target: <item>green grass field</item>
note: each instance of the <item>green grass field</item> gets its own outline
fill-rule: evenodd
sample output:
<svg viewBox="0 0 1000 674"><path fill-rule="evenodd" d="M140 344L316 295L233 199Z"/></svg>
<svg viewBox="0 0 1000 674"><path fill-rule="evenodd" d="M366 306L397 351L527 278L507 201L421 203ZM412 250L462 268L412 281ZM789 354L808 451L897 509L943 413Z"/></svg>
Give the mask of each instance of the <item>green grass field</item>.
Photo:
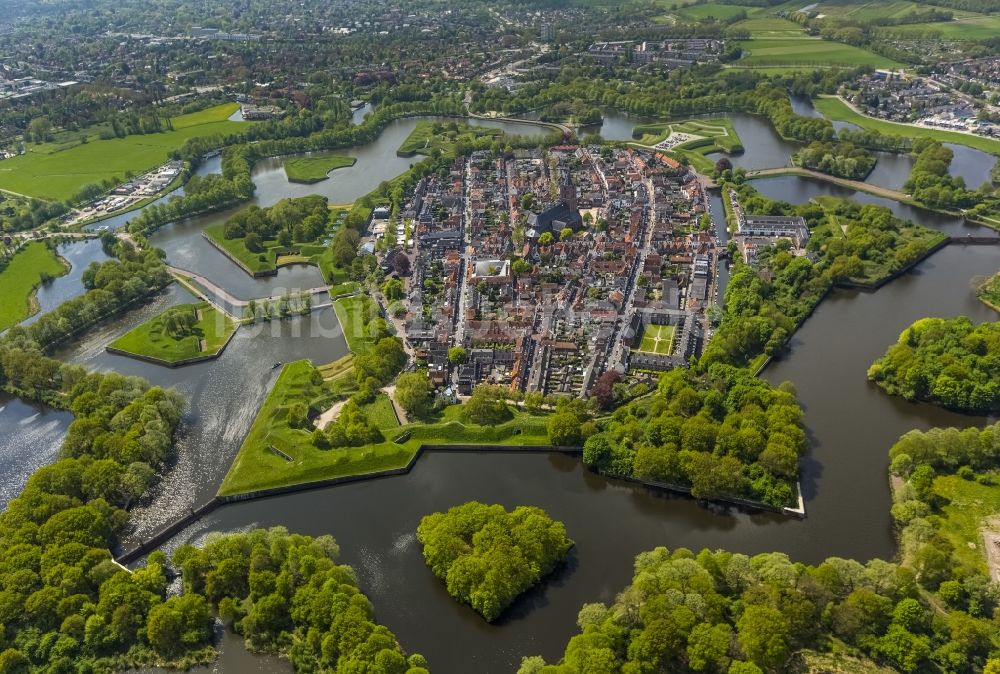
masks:
<svg viewBox="0 0 1000 674"><path fill-rule="evenodd" d="M345 476L358 475L402 467L408 463L422 444L449 444L548 445L546 416L514 411L512 419L495 427L487 427L461 422L461 405L447 407L436 423L413 423L399 427L384 394L363 408L369 419L378 425L387 439L383 442L363 447L320 450L312 442L310 429L291 428L288 423L289 408L299 401L318 409L327 394L326 385L316 383L312 374L316 371L308 361L296 361L285 366L263 405L218 492L227 495ZM291 462L270 450L272 446L291 457ZM393 441L407 433L411 437L399 444Z"/></svg>
<svg viewBox="0 0 1000 674"><path fill-rule="evenodd" d="M935 529L949 539L954 546L954 558L965 568L986 573L986 564L980 532L986 519L1000 514L1000 486L990 486L963 479L955 475L937 477L934 482L934 491L949 501L943 508L942 516ZM1000 479L1000 474L993 473L994 479Z"/></svg>
<svg viewBox="0 0 1000 674"><path fill-rule="evenodd" d="M868 0L839 0L831 1L827 0L819 3L811 8L810 13L822 14L826 17L841 17L863 22L884 18L897 19L908 15L914 12L924 11L928 9L926 5L922 6L908 0L881 0L876 2Z"/></svg>
<svg viewBox="0 0 1000 674"><path fill-rule="evenodd" d="M965 16L957 16L954 20L947 22L912 24L882 28L880 32L894 35L925 34L929 31L936 31L943 39L954 40L978 40L990 38L1000 35L1000 16L992 15L969 14Z"/></svg>
<svg viewBox="0 0 1000 674"><path fill-rule="evenodd" d="M226 120L239 107L236 103L216 106L194 113L173 118L173 130L154 134L138 135L106 140L96 140L77 145L53 144L31 145L27 154L0 162L0 188L29 196L54 200L66 200L76 195L83 186L109 179L124 181L127 172L140 174L162 164L190 138L219 134L231 134L246 128L245 123Z"/></svg>
<svg viewBox="0 0 1000 674"><path fill-rule="evenodd" d="M339 299L334 302L334 308L349 348L352 353L359 355L367 353L373 345L366 332L366 325L364 320L366 304L373 304L374 300L366 295L356 295ZM377 309L373 306L367 313L374 316Z"/></svg>
<svg viewBox="0 0 1000 674"><path fill-rule="evenodd" d="M456 143L461 140L468 142L484 136L498 136L503 134L501 129L489 127L475 127L458 123L453 124L423 120L418 122L412 131L397 150L399 156L407 157L419 154L428 156L436 149L446 156L454 156ZM435 134L435 126L440 130Z"/></svg>
<svg viewBox="0 0 1000 674"><path fill-rule="evenodd" d="M170 363L175 363L199 357L218 355L238 327L237 323L207 302L178 305L140 325L113 342L109 346L134 355L158 359ZM196 323L191 333L181 336L171 335L166 328L164 318L167 314L174 311L195 313Z"/></svg>
<svg viewBox="0 0 1000 674"><path fill-rule="evenodd" d="M912 138L921 137L930 138L944 142L964 145L1000 156L1000 140L969 134L918 126L885 121L857 113L839 98L823 96L813 100L814 108L828 119L849 122L861 127L887 134L901 135Z"/></svg>
<svg viewBox="0 0 1000 674"><path fill-rule="evenodd" d="M713 3L711 4L693 5L679 9L678 14L683 17L697 20L709 18L714 18L721 21L729 20L744 11L749 16L755 12L758 8L724 4L721 3L717 4Z"/></svg>
<svg viewBox="0 0 1000 674"><path fill-rule="evenodd" d="M35 241L29 243L15 254L0 274L0 331L19 323L38 311L35 292L43 279L61 276L69 271L68 266L44 243Z"/></svg>
<svg viewBox="0 0 1000 674"><path fill-rule="evenodd" d="M785 19L774 17L751 17L745 20L733 24L734 29L748 31L754 39L772 38L805 37L804 29L799 24Z"/></svg>
<svg viewBox="0 0 1000 674"><path fill-rule="evenodd" d="M305 183L309 184L319 182L328 178L330 172L336 169L352 166L357 162L356 158L338 154L319 154L306 156L289 158L283 164L286 176L290 182Z"/></svg>
<svg viewBox="0 0 1000 674"><path fill-rule="evenodd" d="M765 32L763 37L754 36L751 40L742 41L738 43L745 55L733 65L737 67L834 67L854 67L862 65L869 65L876 68L902 68L902 64L863 49L842 43L805 36L781 37Z"/></svg>
<svg viewBox="0 0 1000 674"><path fill-rule="evenodd" d="M676 330L676 326L668 325L649 325L645 326L638 351L660 355L669 355L673 352Z"/></svg>

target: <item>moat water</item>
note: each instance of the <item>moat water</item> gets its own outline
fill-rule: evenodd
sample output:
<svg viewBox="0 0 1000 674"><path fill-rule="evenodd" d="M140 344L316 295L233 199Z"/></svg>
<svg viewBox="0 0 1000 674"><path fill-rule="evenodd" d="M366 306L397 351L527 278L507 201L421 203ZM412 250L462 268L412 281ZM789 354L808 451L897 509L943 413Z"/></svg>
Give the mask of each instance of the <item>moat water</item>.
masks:
<svg viewBox="0 0 1000 674"><path fill-rule="evenodd" d="M866 369L911 321L924 316L968 315L976 321L995 320L997 315L976 300L972 284L1000 268L1000 247L951 245L875 293L833 292L794 336L789 351L763 373L768 382L793 381L804 409L811 447L801 466L808 519L800 520L703 505L591 474L576 458L555 454L428 453L408 475L226 506L177 536L167 547L198 540L207 532L280 525L304 534L332 534L342 546L343 561L355 567L361 587L373 601L378 619L393 630L406 650L425 653L434 671L445 674L514 672L523 655L540 654L555 661L576 629L575 616L585 602L610 601L630 580L634 554L655 547L723 548L748 553L781 550L797 561L815 563L830 555L863 559L894 556L886 467L888 447L910 428L981 425L987 421L889 397L865 380ZM176 387L189 402L178 440L175 464L165 480L133 514L135 541L213 496L277 373L274 364L306 357L323 364L347 352L332 310L239 332L220 359L173 371L105 352L108 342L169 306L192 299L181 287L171 287L143 306L92 330L55 356L94 369L143 376L156 384ZM498 623L490 626L469 609L453 601L425 565L413 533L422 515L473 499L512 505L538 505L565 524L576 544L570 563L542 588L522 598ZM71 416L0 398L1 499L15 496L32 470L52 459ZM223 220L225 213L165 227L153 237L172 264L203 274L239 297L259 296L290 282L310 287L312 270L289 269L286 275L255 282L214 251L200 235L204 225ZM290 671L286 662L251 657L229 636L219 661L202 672ZM829 185L799 178L754 181L767 196L800 203ZM949 233L986 231L914 208L905 217ZM759 120L748 116L740 132L745 145L778 157L788 148L750 134ZM261 178L276 167L255 169L260 204L272 203L283 196L281 181ZM358 196L405 165L393 164L375 178L364 172L350 179ZM383 160L389 162L405 133L385 142ZM719 224L721 201L713 195L712 206Z"/></svg>

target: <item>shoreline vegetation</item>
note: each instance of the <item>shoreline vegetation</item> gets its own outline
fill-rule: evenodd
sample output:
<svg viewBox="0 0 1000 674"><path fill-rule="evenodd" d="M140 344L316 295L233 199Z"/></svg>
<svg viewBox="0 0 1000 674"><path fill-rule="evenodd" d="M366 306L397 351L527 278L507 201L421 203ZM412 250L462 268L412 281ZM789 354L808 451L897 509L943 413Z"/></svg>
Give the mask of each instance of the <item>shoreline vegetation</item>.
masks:
<svg viewBox="0 0 1000 674"><path fill-rule="evenodd" d="M28 243L1 264L0 272L0 332L38 313L37 291L41 286L70 271L70 264L56 253L55 247L43 242L33 241Z"/></svg>

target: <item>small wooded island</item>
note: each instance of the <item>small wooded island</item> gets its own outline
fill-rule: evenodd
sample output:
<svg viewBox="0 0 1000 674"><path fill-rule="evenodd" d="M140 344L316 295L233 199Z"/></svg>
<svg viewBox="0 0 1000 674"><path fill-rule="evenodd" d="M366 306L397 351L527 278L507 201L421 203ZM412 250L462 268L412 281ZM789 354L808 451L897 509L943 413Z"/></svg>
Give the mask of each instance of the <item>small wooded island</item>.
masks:
<svg viewBox="0 0 1000 674"><path fill-rule="evenodd" d="M563 524L548 517L544 511L535 507L521 506L508 513L501 505L489 505L473 501L450 509L444 513L435 513L424 517L417 529L417 538L422 543L425 560L434 573L445 582L449 593L457 599L470 605L488 621L492 622L524 592L537 584L564 562L573 543L567 536Z"/></svg>
<svg viewBox="0 0 1000 674"><path fill-rule="evenodd" d="M869 368L868 377L891 394L900 395L909 400L918 400L936 403L951 409L975 413L984 413L1000 410L1000 324L984 323L976 327L967 316L952 319L926 318L916 321L900 335L899 340L889 348L886 354Z"/></svg>

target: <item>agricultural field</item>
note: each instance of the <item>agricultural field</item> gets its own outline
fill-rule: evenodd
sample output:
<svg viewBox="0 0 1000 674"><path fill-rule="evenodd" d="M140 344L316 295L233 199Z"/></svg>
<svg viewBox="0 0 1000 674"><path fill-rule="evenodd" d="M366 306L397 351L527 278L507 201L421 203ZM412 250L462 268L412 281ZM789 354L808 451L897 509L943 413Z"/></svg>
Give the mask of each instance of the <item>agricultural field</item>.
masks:
<svg viewBox="0 0 1000 674"><path fill-rule="evenodd" d="M318 182L328 179L331 171L341 168L352 166L357 162L356 158L340 154L332 154L324 153L290 158L285 160L283 166L287 177L290 182L303 183L309 184Z"/></svg>
<svg viewBox="0 0 1000 674"><path fill-rule="evenodd" d="M863 49L842 43L802 35L796 36L767 36L757 37L756 32L751 40L742 41L738 43L744 53L744 57L735 63L736 67L768 68L773 67L854 67L862 65L869 65L875 68L901 68L901 64Z"/></svg>
<svg viewBox="0 0 1000 674"><path fill-rule="evenodd" d="M231 134L246 128L244 122L227 121L238 108L238 104L231 103L172 118L173 130L157 133L86 142L70 146L63 144L30 145L26 154L0 162L0 189L32 197L61 201L70 199L87 184L99 184L107 180L124 183L128 174L137 175L161 165L190 138L219 134Z"/></svg>
<svg viewBox="0 0 1000 674"><path fill-rule="evenodd" d="M862 22L885 18L896 19L904 17L915 12L927 11L928 7L908 0L867 1L862 0L826 0L810 7L810 14L815 14L831 17L846 18L857 21Z"/></svg>
<svg viewBox="0 0 1000 674"><path fill-rule="evenodd" d="M971 134L893 122L878 119L858 113L840 98L829 96L822 96L813 100L814 108L825 117L831 120L849 122L861 127L887 134L906 136L912 138L922 137L935 139L945 143L953 143L968 146L1000 157L1000 140Z"/></svg>
<svg viewBox="0 0 1000 674"><path fill-rule="evenodd" d="M173 307L135 328L110 344L109 348L136 356L158 360L170 364L174 364L197 358L215 356L221 353L238 326L234 320L207 302L201 302L194 304L184 304Z"/></svg>
<svg viewBox="0 0 1000 674"><path fill-rule="evenodd" d="M645 326L638 351L660 355L669 355L673 352L676 330L676 326L668 325L651 325Z"/></svg>
<svg viewBox="0 0 1000 674"><path fill-rule="evenodd" d="M757 11L759 11L758 8L724 4L721 3L717 4L709 4L693 5L682 9L677 12L681 17L697 20L712 18L722 21L728 20L744 12L748 17Z"/></svg>
<svg viewBox="0 0 1000 674"><path fill-rule="evenodd" d="M55 252L43 243L38 241L29 243L12 257L0 273L0 330L4 330L22 321L38 311L35 295L37 288L44 280L60 276L68 272L68 265L57 256Z"/></svg>
<svg viewBox="0 0 1000 674"><path fill-rule="evenodd" d="M765 39L807 37L803 28L798 24L785 19L774 17L752 17L734 24L732 29L749 31L753 39Z"/></svg>

